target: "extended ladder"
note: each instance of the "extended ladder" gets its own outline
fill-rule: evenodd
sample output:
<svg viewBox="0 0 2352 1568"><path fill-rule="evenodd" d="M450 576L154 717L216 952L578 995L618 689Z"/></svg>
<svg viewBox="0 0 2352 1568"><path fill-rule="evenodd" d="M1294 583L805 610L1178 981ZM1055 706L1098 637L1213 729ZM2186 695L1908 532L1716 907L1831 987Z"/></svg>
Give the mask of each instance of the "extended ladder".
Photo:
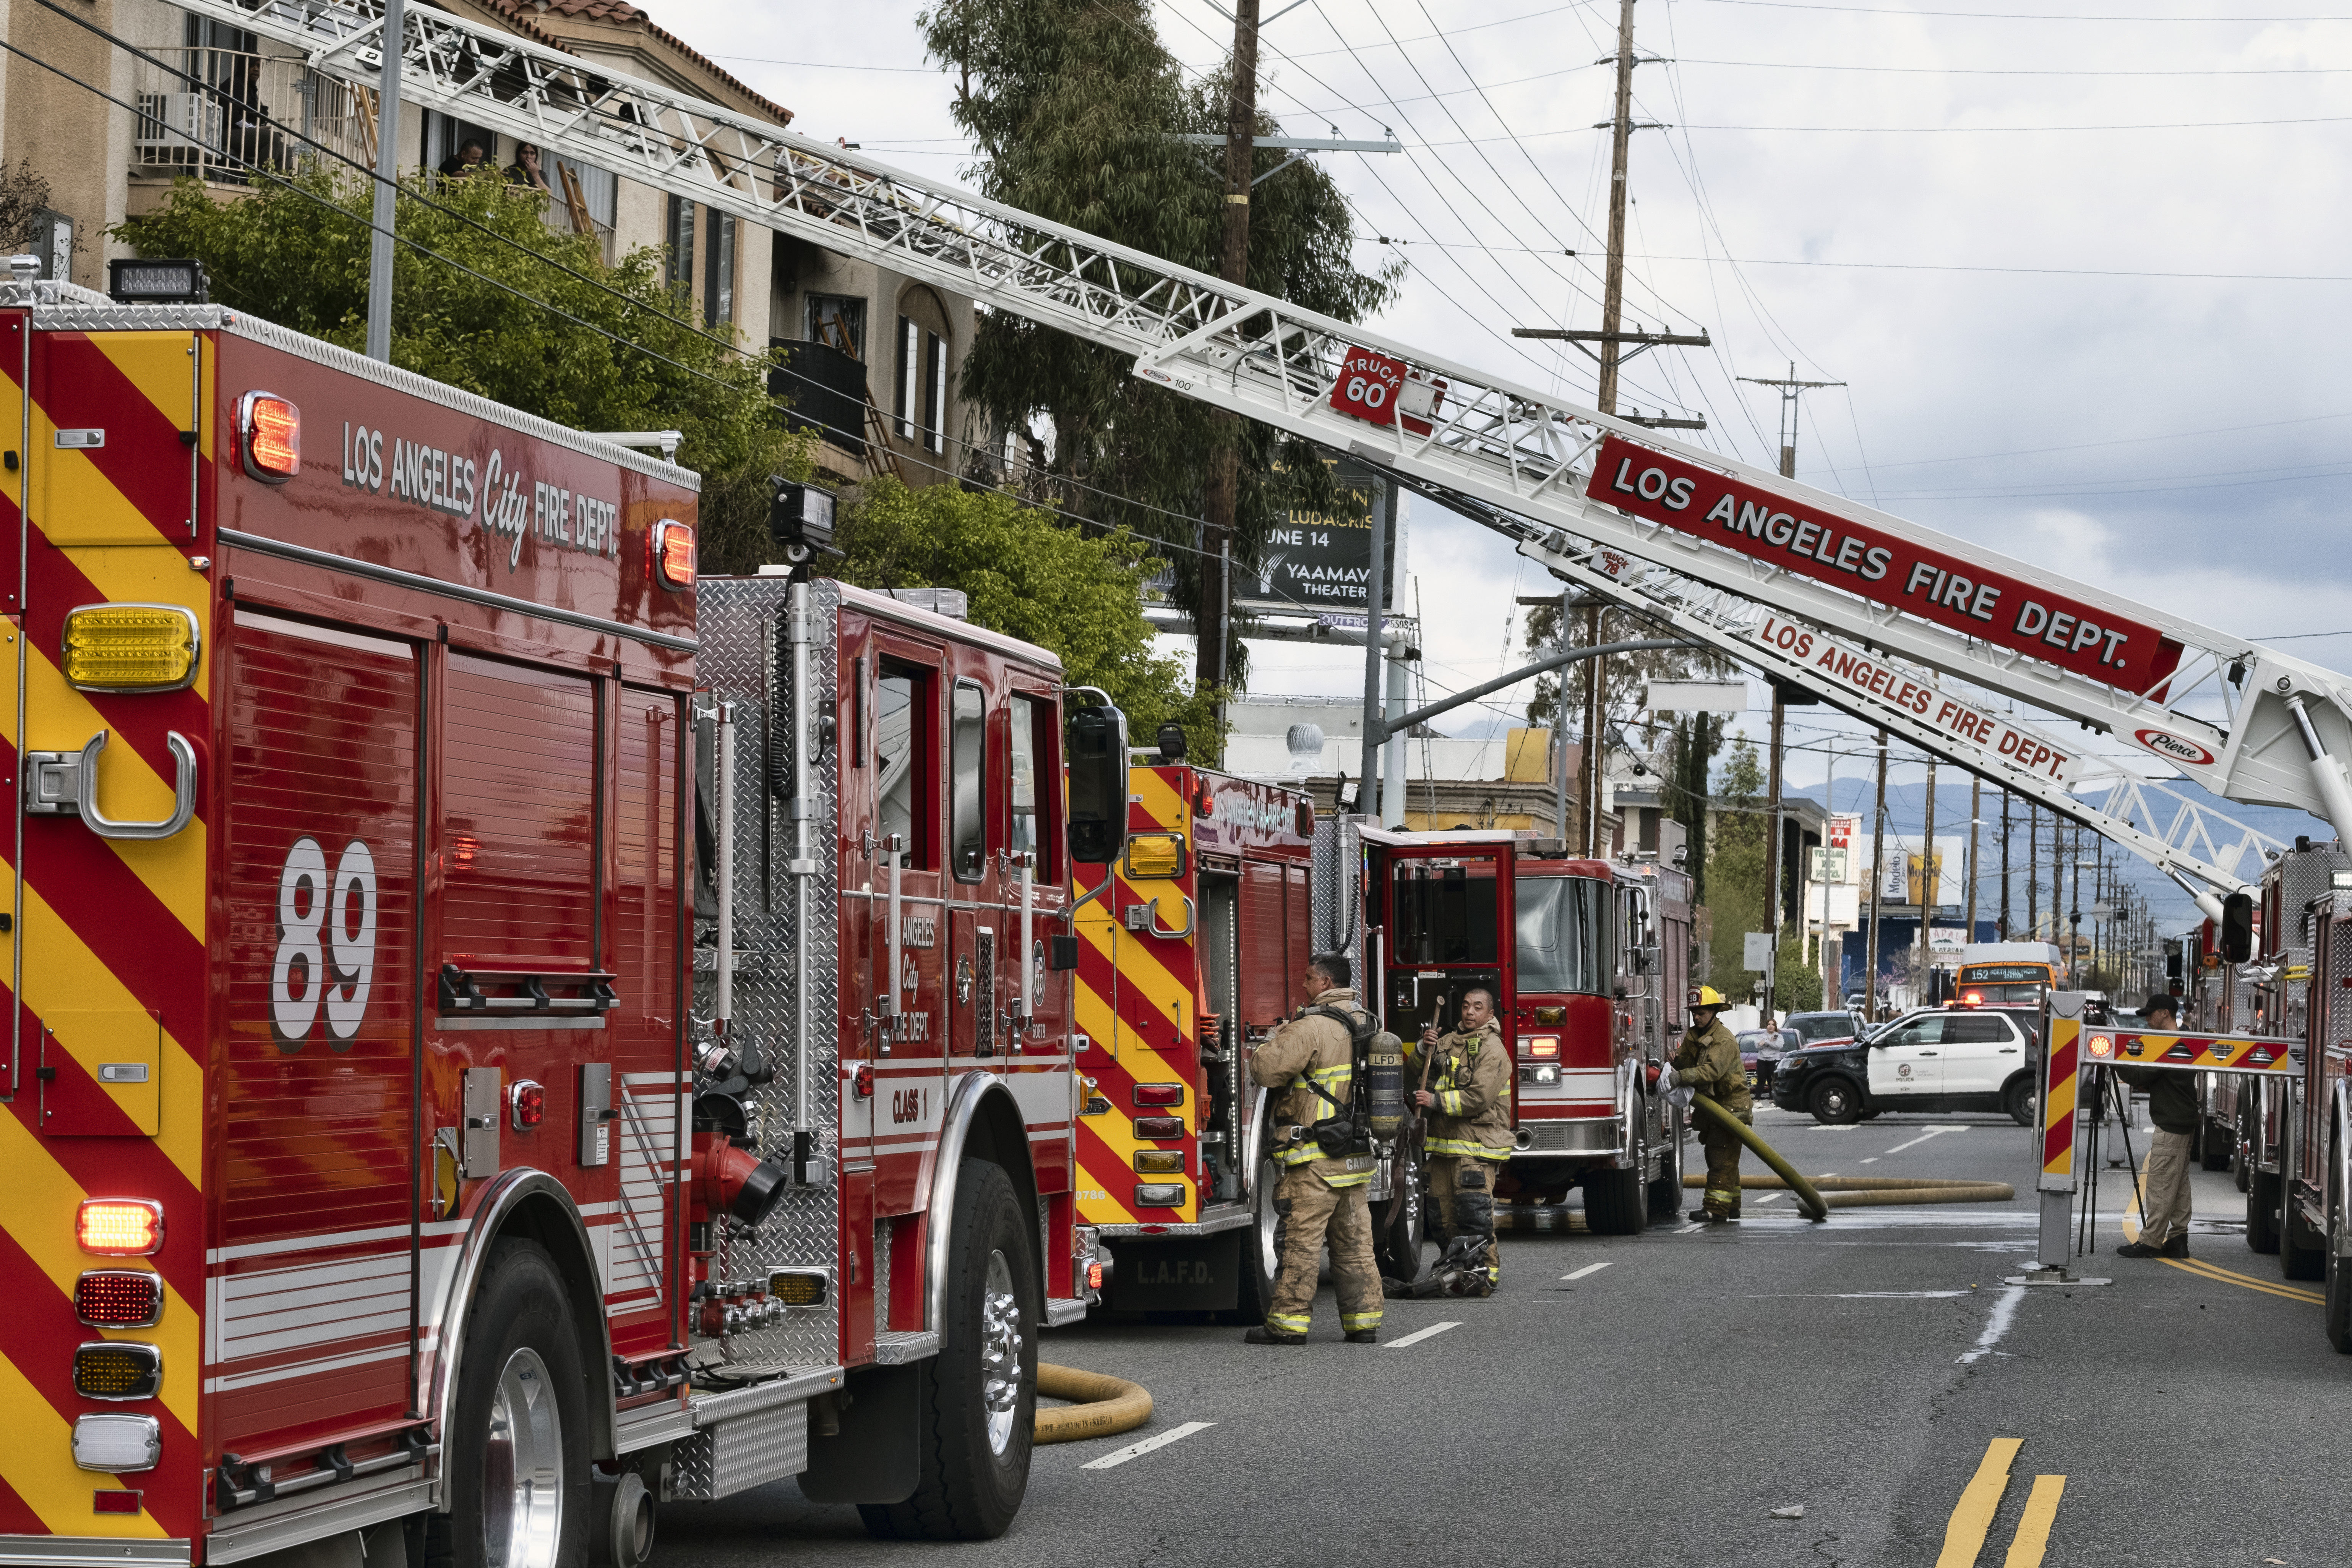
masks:
<svg viewBox="0 0 2352 1568"><path fill-rule="evenodd" d="M1484 504L1482 519L1548 565L1629 583L1655 569L1687 585L1693 627L1706 618L1697 599L1743 600L1857 647L1944 671L2027 705L2120 736L2221 796L2311 810L2352 836L2352 680L2321 667L1552 396L655 84L619 75L559 50L417 6L401 41L404 94L419 103L844 254L853 255L1135 356L1138 376ZM180 6L302 50L314 68L362 85L376 80L382 16L373 0L174 0ZM2240 879L2167 844L2163 865L2230 888ZM1977 750L1911 726L1907 740L1974 767ZM2186 710L2205 693L2219 698L2219 721ZM1738 657L1769 663L1751 637Z"/></svg>

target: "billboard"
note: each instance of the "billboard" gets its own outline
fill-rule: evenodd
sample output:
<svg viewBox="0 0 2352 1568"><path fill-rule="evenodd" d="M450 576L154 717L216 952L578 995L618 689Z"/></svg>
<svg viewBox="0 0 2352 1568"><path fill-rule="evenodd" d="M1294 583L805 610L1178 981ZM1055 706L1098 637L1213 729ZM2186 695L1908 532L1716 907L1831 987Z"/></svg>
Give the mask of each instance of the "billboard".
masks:
<svg viewBox="0 0 2352 1568"><path fill-rule="evenodd" d="M1293 510L1282 523L1268 528L1256 572L1250 575L1235 573L1235 599L1293 609L1365 612L1370 568L1371 510L1381 504L1380 481L1360 465L1342 461L1334 475L1341 489L1357 500L1367 515L1353 519L1318 511ZM1383 554L1384 614L1394 606L1397 585L1395 533L1402 531L1403 507L1399 506L1399 525L1386 540Z"/></svg>

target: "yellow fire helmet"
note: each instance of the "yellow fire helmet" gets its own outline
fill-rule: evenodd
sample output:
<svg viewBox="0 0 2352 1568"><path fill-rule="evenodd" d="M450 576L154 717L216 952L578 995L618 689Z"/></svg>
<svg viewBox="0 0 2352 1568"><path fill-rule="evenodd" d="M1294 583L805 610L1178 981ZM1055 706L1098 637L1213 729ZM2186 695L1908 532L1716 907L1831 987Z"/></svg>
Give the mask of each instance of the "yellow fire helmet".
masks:
<svg viewBox="0 0 2352 1568"><path fill-rule="evenodd" d="M1721 1008L1727 1005L1726 999L1719 992L1711 986L1701 985L1693 993L1689 1005L1699 1008Z"/></svg>

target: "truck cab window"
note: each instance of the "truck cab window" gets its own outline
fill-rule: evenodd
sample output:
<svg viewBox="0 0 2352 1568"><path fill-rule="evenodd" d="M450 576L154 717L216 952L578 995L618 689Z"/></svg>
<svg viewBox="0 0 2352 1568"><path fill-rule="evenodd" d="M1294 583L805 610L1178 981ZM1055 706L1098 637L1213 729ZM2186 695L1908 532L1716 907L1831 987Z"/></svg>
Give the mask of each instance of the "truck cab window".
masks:
<svg viewBox="0 0 2352 1568"><path fill-rule="evenodd" d="M1517 990L1523 994L1551 993L1605 994L1611 973L1608 935L1611 898L1606 885L1585 878L1523 878L1516 886Z"/></svg>
<svg viewBox="0 0 2352 1568"><path fill-rule="evenodd" d="M879 682L877 732L878 837L899 836L907 849L906 867L929 868L935 864L931 855L929 762L933 732L930 696L933 683L929 672L886 661Z"/></svg>
<svg viewBox="0 0 2352 1568"><path fill-rule="evenodd" d="M1393 874L1393 906L1398 961L1428 963L1492 963L1497 959L1499 910L1496 864L1488 858L1458 860L1413 858L1396 862Z"/></svg>
<svg viewBox="0 0 2352 1568"><path fill-rule="evenodd" d="M985 804L983 784L985 743L985 699L979 686L961 682L954 689L950 742L950 841L954 876L960 880L973 881L981 879L986 864Z"/></svg>
<svg viewBox="0 0 2352 1568"><path fill-rule="evenodd" d="M1034 852L1040 856L1033 876L1043 881L1048 873L1040 830L1038 790L1038 750L1035 725L1039 703L1033 698L1015 694L1009 700L1010 811L1008 850L1014 855Z"/></svg>

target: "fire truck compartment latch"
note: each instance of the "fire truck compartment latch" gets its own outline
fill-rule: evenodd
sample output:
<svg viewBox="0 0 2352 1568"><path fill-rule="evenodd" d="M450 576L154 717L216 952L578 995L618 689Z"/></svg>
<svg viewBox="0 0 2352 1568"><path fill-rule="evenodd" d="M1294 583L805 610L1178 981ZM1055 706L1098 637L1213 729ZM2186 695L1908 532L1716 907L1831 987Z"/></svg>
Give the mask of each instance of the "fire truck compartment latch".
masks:
<svg viewBox="0 0 2352 1568"><path fill-rule="evenodd" d="M114 839L155 840L174 837L189 825L195 808L197 763L194 745L179 731L167 732L167 745L175 762L174 800L172 814L164 819L146 822L110 818L97 806L97 762L110 741L110 732L101 729L78 752L26 752L24 757L24 806L27 815L79 816L96 835Z"/></svg>
<svg viewBox="0 0 2352 1568"><path fill-rule="evenodd" d="M1185 921L1181 929L1163 925L1159 919L1157 896L1146 902L1127 906L1124 910L1124 922L1127 929L1165 940L1185 939L1192 936L1197 921L1196 905L1189 896L1178 894L1185 911Z"/></svg>

